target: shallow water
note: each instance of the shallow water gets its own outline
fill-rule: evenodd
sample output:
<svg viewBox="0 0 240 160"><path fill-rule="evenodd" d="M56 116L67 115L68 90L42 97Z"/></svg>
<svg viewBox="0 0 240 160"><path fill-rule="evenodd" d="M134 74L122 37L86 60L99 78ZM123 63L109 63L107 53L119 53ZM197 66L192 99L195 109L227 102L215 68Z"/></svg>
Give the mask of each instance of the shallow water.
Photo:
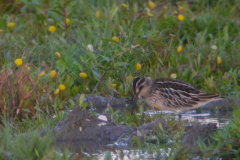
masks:
<svg viewBox="0 0 240 160"><path fill-rule="evenodd" d="M111 153L113 152L106 151L100 154L95 154L96 158L98 159L102 159L106 158L106 155L109 154L111 155L111 159L122 160L139 159L144 160L142 159L153 160L166 160L171 150L171 148L166 149L162 148L158 148L160 149L153 151L155 152L150 152L146 151L144 152L141 150L129 150L125 149L121 150L116 150L117 154ZM202 123L200 124L216 123L218 128L222 128L224 126L228 124L228 120L231 118L231 114L229 112L227 113L219 113L221 112L212 113L206 110L202 111L198 114L196 110L186 111L188 112L181 114L182 116L182 120L187 121L188 121L190 126L193 123ZM163 111L162 110L162 114L173 114L173 115L177 120L178 118L178 114L177 116L172 112L167 111ZM161 111L157 112L148 111L144 113L150 115L158 114L161 112ZM194 155L192 159L196 160L200 160L202 158ZM122 146L126 146L129 144L121 144L115 143L115 147L117 145Z"/></svg>
<svg viewBox="0 0 240 160"><path fill-rule="evenodd" d="M224 126L228 124L228 121L232 116L231 112L223 112L215 111L203 110L199 109L201 110L197 112L197 110L190 110L186 112L181 114L182 118L182 120L187 121L190 123L197 123L197 122L202 124L215 123L216 123L218 128L222 128ZM162 114L172 114L170 113L174 114L173 112L167 111L162 111ZM175 118L178 119L178 115L176 115Z"/></svg>
<svg viewBox="0 0 240 160"><path fill-rule="evenodd" d="M214 113L216 114L208 113L197 114L191 113L185 113L187 114L182 114L182 119L194 122L198 122L202 124L215 123L216 123L218 128L222 128L224 126L228 124L228 119L232 118L231 117L231 114L228 114L224 115L226 114Z"/></svg>

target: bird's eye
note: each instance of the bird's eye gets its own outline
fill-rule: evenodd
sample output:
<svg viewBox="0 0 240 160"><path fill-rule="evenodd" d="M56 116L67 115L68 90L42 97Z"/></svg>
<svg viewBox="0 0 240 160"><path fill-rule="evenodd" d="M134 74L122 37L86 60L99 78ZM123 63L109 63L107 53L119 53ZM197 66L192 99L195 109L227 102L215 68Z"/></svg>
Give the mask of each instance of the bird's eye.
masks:
<svg viewBox="0 0 240 160"><path fill-rule="evenodd" d="M140 86L139 89L139 93L143 88L143 86Z"/></svg>

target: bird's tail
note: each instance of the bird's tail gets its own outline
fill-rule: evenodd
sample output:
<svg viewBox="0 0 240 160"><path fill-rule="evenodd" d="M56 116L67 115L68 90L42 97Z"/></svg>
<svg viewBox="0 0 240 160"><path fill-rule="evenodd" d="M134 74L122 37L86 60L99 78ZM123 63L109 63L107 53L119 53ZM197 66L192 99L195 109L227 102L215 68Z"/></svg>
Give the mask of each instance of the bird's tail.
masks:
<svg viewBox="0 0 240 160"><path fill-rule="evenodd" d="M221 95L215 94L210 94L202 93L201 95L200 93L198 97L199 99L204 101L204 100L208 101L206 100L211 100L212 99L213 100L224 99L225 97Z"/></svg>

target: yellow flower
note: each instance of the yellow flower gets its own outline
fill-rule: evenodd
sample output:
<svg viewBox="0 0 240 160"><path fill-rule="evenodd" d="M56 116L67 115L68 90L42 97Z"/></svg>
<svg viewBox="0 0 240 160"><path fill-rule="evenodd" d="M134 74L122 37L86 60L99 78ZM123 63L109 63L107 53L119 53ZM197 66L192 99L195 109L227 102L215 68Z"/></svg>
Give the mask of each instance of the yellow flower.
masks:
<svg viewBox="0 0 240 160"><path fill-rule="evenodd" d="M56 27L54 26L50 26L49 29L50 32L56 32Z"/></svg>
<svg viewBox="0 0 240 160"><path fill-rule="evenodd" d="M114 83L113 82L112 87L116 87L118 85Z"/></svg>
<svg viewBox="0 0 240 160"><path fill-rule="evenodd" d="M0 33L4 32L3 31L3 29L0 29Z"/></svg>
<svg viewBox="0 0 240 160"><path fill-rule="evenodd" d="M129 7L126 5L128 4L123 3L122 6L125 8Z"/></svg>
<svg viewBox="0 0 240 160"><path fill-rule="evenodd" d="M114 36L113 38L112 36L112 40L116 42L119 42L120 40L118 37Z"/></svg>
<svg viewBox="0 0 240 160"><path fill-rule="evenodd" d="M29 70L30 70L30 67L28 66L25 67Z"/></svg>
<svg viewBox="0 0 240 160"><path fill-rule="evenodd" d="M221 57L217 57L217 64L221 64L222 60L221 61Z"/></svg>
<svg viewBox="0 0 240 160"><path fill-rule="evenodd" d="M154 5L156 4L151 1L149 1L148 4L151 9L155 8L156 5Z"/></svg>
<svg viewBox="0 0 240 160"><path fill-rule="evenodd" d="M82 72L78 75L83 79L87 78L87 74L84 72Z"/></svg>
<svg viewBox="0 0 240 160"><path fill-rule="evenodd" d="M56 71L54 70L52 70L49 75L51 78L55 77L56 73Z"/></svg>
<svg viewBox="0 0 240 160"><path fill-rule="evenodd" d="M141 65L142 64L138 63L136 65L136 70L140 70L141 69Z"/></svg>
<svg viewBox="0 0 240 160"><path fill-rule="evenodd" d="M177 74L173 73L170 75L171 78L176 79L177 78Z"/></svg>
<svg viewBox="0 0 240 160"><path fill-rule="evenodd" d="M68 18L66 18L66 24L68 25L70 23L70 19Z"/></svg>
<svg viewBox="0 0 240 160"><path fill-rule="evenodd" d="M101 14L100 15L100 11L98 11L95 13L95 17L98 18L99 18Z"/></svg>
<svg viewBox="0 0 240 160"><path fill-rule="evenodd" d="M184 10L185 9L181 6L178 8L180 12Z"/></svg>
<svg viewBox="0 0 240 160"><path fill-rule="evenodd" d="M213 50L217 50L217 46L216 45L212 45L211 48Z"/></svg>
<svg viewBox="0 0 240 160"><path fill-rule="evenodd" d="M63 91L64 90L66 89L65 85L61 84L59 85L59 89Z"/></svg>
<svg viewBox="0 0 240 160"><path fill-rule="evenodd" d="M20 59L16 59L15 62L16 65L18 66L22 65L23 61Z"/></svg>
<svg viewBox="0 0 240 160"><path fill-rule="evenodd" d="M59 92L60 91L58 87L54 92L54 93L56 96Z"/></svg>
<svg viewBox="0 0 240 160"><path fill-rule="evenodd" d="M8 28L14 28L15 27L15 23L13 22L9 22L8 24Z"/></svg>
<svg viewBox="0 0 240 160"><path fill-rule="evenodd" d="M183 48L182 46L178 46L177 51L178 53L182 52Z"/></svg>
<svg viewBox="0 0 240 160"><path fill-rule="evenodd" d="M45 75L45 71L41 71L38 76L41 77L43 77Z"/></svg>
<svg viewBox="0 0 240 160"><path fill-rule="evenodd" d="M184 19L184 17L181 13L179 16L178 14L178 19L179 21L183 21Z"/></svg>
<svg viewBox="0 0 240 160"><path fill-rule="evenodd" d="M61 56L61 54L59 52L55 52L55 55L60 58Z"/></svg>

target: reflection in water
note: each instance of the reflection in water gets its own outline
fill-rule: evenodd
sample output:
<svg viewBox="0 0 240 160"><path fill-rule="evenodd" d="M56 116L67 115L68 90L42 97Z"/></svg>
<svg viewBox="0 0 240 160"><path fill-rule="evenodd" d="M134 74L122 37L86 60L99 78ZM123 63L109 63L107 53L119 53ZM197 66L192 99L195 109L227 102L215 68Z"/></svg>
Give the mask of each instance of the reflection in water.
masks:
<svg viewBox="0 0 240 160"><path fill-rule="evenodd" d="M182 116L182 120L185 120L189 122L190 123L198 123L205 124L212 123L216 123L218 128L222 128L224 126L228 124L228 120L232 117L232 114L229 112L221 112L217 111L201 110L200 108L200 111L194 110L190 110L186 112L181 114ZM170 114L168 113L174 114L174 112L166 111L162 111L162 114ZM175 118L178 118L178 115L176 115Z"/></svg>

